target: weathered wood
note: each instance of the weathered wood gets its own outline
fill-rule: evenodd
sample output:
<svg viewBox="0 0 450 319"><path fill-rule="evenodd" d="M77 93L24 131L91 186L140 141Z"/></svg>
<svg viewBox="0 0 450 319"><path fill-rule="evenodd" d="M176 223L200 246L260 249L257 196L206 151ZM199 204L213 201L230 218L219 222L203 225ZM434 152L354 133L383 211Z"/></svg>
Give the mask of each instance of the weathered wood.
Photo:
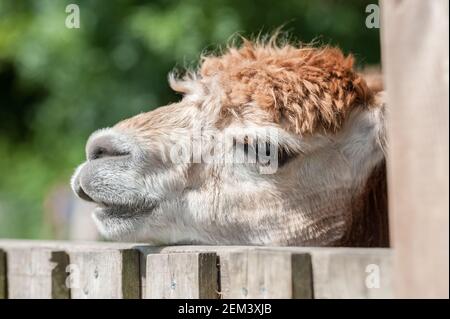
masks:
<svg viewBox="0 0 450 319"><path fill-rule="evenodd" d="M70 281L71 299L132 299L140 297L139 262L139 253L131 249L110 249L106 250L98 250L84 251L78 250L70 252L71 264Z"/></svg>
<svg viewBox="0 0 450 319"><path fill-rule="evenodd" d="M148 299L171 299L175 298L192 299L214 299L218 298L218 278L217 257L215 253L174 253L172 254L151 254L147 256L146 281L146 291L144 297Z"/></svg>
<svg viewBox="0 0 450 319"><path fill-rule="evenodd" d="M90 241L83 241L45 240L32 240L10 239L0 239L0 247L4 248L5 250L9 248L42 248L63 250L80 249L129 249L135 247L147 246L149 247L158 248L160 247L149 246L148 244L140 243L114 242Z"/></svg>
<svg viewBox="0 0 450 319"><path fill-rule="evenodd" d="M66 283L67 274L65 269L69 264L69 257L64 251L54 251L47 249L32 249L12 249L7 251L7 292L8 298L15 299L65 299L70 297L70 293Z"/></svg>
<svg viewBox="0 0 450 319"><path fill-rule="evenodd" d="M6 284L6 253L2 250L0 248L0 299L4 299L7 297Z"/></svg>
<svg viewBox="0 0 450 319"><path fill-rule="evenodd" d="M138 272L140 266L141 284L141 293L143 298L191 298L195 295L209 296L216 299L218 290L223 298L313 298L313 289L316 298L391 298L390 249L358 248L261 247L249 246L179 246L157 247L132 243L99 243L20 241L0 241L0 246L7 250L28 247L35 247L54 250L64 248L72 261L69 281L72 285L73 298L123 298L129 296L124 291L134 291L134 296L139 293L136 287ZM124 258L132 261L132 279L119 279ZM221 272L217 274L216 259L211 257L205 263L198 256L213 256L218 256ZM132 258L122 255L123 251L132 252ZM121 288L124 283L128 283L132 286ZM171 279L176 277L174 287ZM201 278L208 278L202 284ZM376 288L378 278L380 287ZM147 264L147 257L152 264ZM217 282L217 275L221 279ZM200 276L194 274L205 274Z"/></svg>
<svg viewBox="0 0 450 319"><path fill-rule="evenodd" d="M381 14L382 56L387 96L389 149L387 158L388 169L389 207L394 258L396 297L407 298L449 298L449 0L424 1L420 0L390 0L381 2Z"/></svg>
<svg viewBox="0 0 450 319"><path fill-rule="evenodd" d="M311 261L309 254L293 254L289 252L261 251L251 251L224 253L221 257L221 293L223 298L241 298L312 298L312 284Z"/></svg>
<svg viewBox="0 0 450 319"><path fill-rule="evenodd" d="M138 253L140 261L140 269L146 269L145 265L146 263L146 256L150 253L156 252L162 249L161 247L150 246L146 244L136 243L110 242L79 241L62 241L58 240L54 241L44 240L22 240L0 239L0 248L2 247L6 249L17 248L43 248L55 250L65 250L70 256L76 252L87 252L116 249L127 249L136 251ZM141 271L141 291L145 291L145 271Z"/></svg>
<svg viewBox="0 0 450 319"><path fill-rule="evenodd" d="M314 291L314 298L318 299L325 298L350 298L354 299L359 298L393 298L391 286L392 277L390 251L385 249L361 249L331 248L329 249L317 249L312 252L313 281Z"/></svg>

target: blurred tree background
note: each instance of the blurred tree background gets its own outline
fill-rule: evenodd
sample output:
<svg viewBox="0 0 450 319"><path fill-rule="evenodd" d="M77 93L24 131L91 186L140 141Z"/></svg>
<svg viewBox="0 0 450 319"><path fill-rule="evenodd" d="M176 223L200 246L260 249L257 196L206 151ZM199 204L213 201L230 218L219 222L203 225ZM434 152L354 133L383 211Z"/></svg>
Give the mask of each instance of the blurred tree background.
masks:
<svg viewBox="0 0 450 319"><path fill-rule="evenodd" d="M366 5L375 1L292 0L274 1L211 0L103 1L34 1L0 0L0 237L51 238L56 236L45 219L45 198L54 185L68 185L73 170L84 159L84 143L91 132L99 128L112 125L123 118L172 102L179 98L169 88L165 77L175 67L194 66L201 52L211 52L224 45L237 33L249 37L270 32L283 25L292 38L307 42L317 38L321 43L338 45L346 51L354 53L360 65L380 63L379 30L365 28ZM66 6L71 3L79 4L81 21L79 29L65 28Z"/></svg>

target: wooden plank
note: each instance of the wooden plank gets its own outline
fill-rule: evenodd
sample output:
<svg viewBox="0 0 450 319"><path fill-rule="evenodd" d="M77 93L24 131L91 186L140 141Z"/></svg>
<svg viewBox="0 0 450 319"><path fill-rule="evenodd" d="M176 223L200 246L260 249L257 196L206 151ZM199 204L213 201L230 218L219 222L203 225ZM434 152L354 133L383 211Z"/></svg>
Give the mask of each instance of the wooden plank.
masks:
<svg viewBox="0 0 450 319"><path fill-rule="evenodd" d="M43 248L57 250L65 250L70 256L78 252L89 252L116 249L128 249L138 252L140 263L139 268L145 270L146 258L147 255L161 249L161 247L150 246L146 244L138 243L108 242L82 241L68 241L30 240L0 239L0 248L8 249L15 248ZM141 291L145 291L145 271L141 271Z"/></svg>
<svg viewBox="0 0 450 319"><path fill-rule="evenodd" d="M281 298L285 299L296 298L312 298L312 284L311 261L309 254L293 254L289 252L263 251L254 251L250 250L242 252L232 252L228 254L222 254L221 259L221 294L223 299L235 298L239 299L256 298Z"/></svg>
<svg viewBox="0 0 450 319"><path fill-rule="evenodd" d="M347 249L331 248L329 249L320 249L312 252L313 281L314 291L314 298L320 299L325 298L350 298L354 299L359 298L369 299L374 298L392 298L392 286L391 255L389 250L383 249Z"/></svg>
<svg viewBox="0 0 450 319"><path fill-rule="evenodd" d="M53 240L32 240L10 239L0 239L0 245L3 249L14 248L43 248L64 250L68 249L77 248L84 248L88 249L92 248L99 249L127 249L135 247L137 248L142 246L146 247L150 247L159 248L143 243L112 242L92 241L81 241L73 240L75 241Z"/></svg>
<svg viewBox="0 0 450 319"><path fill-rule="evenodd" d="M54 251L47 249L35 249L12 249L7 251L7 294L9 299L65 299L70 297L70 293L66 283L67 274L66 269L69 263L69 257L64 251Z"/></svg>
<svg viewBox="0 0 450 319"><path fill-rule="evenodd" d="M0 248L0 299L5 299L7 298L6 281L6 253L2 250Z"/></svg>
<svg viewBox="0 0 450 319"><path fill-rule="evenodd" d="M387 95L388 117L387 127L389 146L387 159L390 221L392 236L392 244L395 249L394 264L396 297L405 298L449 298L449 15L449 0L436 0L432 1L414 0L403 1L390 0L381 2L381 13L382 57Z"/></svg>
<svg viewBox="0 0 450 319"><path fill-rule="evenodd" d="M84 250L70 251L71 265L70 277L71 281L70 287L72 299L134 299L140 297L139 262L139 253L131 249L110 249L106 250L94 250L88 251Z"/></svg>
<svg viewBox="0 0 450 319"><path fill-rule="evenodd" d="M176 298L191 299L214 299L218 298L218 278L217 257L215 253L173 253L171 254L151 254L147 256L146 281L147 279L145 298L150 299L172 299Z"/></svg>

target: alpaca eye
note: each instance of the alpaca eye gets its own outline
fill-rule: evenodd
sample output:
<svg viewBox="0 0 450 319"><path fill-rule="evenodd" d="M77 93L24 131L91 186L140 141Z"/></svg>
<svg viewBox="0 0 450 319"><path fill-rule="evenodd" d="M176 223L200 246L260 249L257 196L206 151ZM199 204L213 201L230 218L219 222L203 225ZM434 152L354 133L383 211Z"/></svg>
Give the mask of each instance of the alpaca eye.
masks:
<svg viewBox="0 0 450 319"><path fill-rule="evenodd" d="M93 159L98 159L102 157L106 154L106 149L101 147L97 147L99 148L96 148L94 152L92 154L92 159L95 160Z"/></svg>
<svg viewBox="0 0 450 319"><path fill-rule="evenodd" d="M293 154L283 147L278 145L279 146L272 146L270 142L266 142L266 156L270 156L270 152L275 149L277 153L278 167L282 167L292 159L294 158L294 154Z"/></svg>
<svg viewBox="0 0 450 319"><path fill-rule="evenodd" d="M276 147L269 142L264 142L266 143L262 145L257 143L255 145L244 142L243 145L244 152L248 157L248 154L253 152L256 156L256 162L257 162L263 165L268 165L270 160L274 158L275 154L270 154L275 151L277 152L278 167L281 167L287 163L296 156L294 154L288 151L284 148L280 146Z"/></svg>
<svg viewBox="0 0 450 319"><path fill-rule="evenodd" d="M287 163L292 159L295 157L292 153L287 151L286 149L282 147L278 147L278 166L281 167Z"/></svg>

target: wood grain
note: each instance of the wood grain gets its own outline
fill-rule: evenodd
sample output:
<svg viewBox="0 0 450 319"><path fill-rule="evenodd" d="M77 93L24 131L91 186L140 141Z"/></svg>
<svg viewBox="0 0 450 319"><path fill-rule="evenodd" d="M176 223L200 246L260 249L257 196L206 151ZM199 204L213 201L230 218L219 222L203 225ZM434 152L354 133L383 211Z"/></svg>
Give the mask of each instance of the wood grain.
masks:
<svg viewBox="0 0 450 319"><path fill-rule="evenodd" d="M71 286L72 298L137 298L141 287L141 298L218 298L322 298L392 298L391 249L359 248L261 247L253 246L176 246L158 247L132 243L87 243L23 241L0 241L0 247L8 251L33 247L33 249L56 250L64 248L71 260L69 281ZM374 283L377 275L379 287L372 287ZM142 281L139 286L139 272Z"/></svg>
<svg viewBox="0 0 450 319"><path fill-rule="evenodd" d="M147 256L147 270L146 281L147 279L145 298L152 299L171 299L175 298L192 299L214 299L218 298L218 278L217 257L215 253L175 253L171 254L151 254Z"/></svg>
<svg viewBox="0 0 450 319"><path fill-rule="evenodd" d="M312 285L311 260L309 254L292 254L288 252L262 251L250 250L242 252L233 252L221 255L221 274L222 298L227 299L231 298L242 299L262 298L266 299L273 298L281 298L285 299L296 298L312 298Z"/></svg>
<svg viewBox="0 0 450 319"><path fill-rule="evenodd" d="M7 294L9 299L66 299L70 297L70 293L66 283L67 274L66 269L69 263L68 255L62 251L54 251L47 249L32 249L12 249L7 251Z"/></svg>
<svg viewBox="0 0 450 319"><path fill-rule="evenodd" d="M75 251L70 251L71 263L71 297L74 299L133 299L140 298L139 254L137 251L129 249L109 249L107 250Z"/></svg>
<svg viewBox="0 0 450 319"><path fill-rule="evenodd" d="M407 298L449 298L449 21L449 0L435 0L431 1L413 0L404 1L390 0L381 2L381 14L382 56L387 98L388 141L389 145L387 160L388 172L389 206L392 241L395 253L394 258L394 273L396 297Z"/></svg>
<svg viewBox="0 0 450 319"><path fill-rule="evenodd" d="M359 299L392 298L392 276L391 257L390 250L384 249L340 249L319 249L312 252L313 281L314 289L314 298L319 299L346 299L344 298Z"/></svg>

